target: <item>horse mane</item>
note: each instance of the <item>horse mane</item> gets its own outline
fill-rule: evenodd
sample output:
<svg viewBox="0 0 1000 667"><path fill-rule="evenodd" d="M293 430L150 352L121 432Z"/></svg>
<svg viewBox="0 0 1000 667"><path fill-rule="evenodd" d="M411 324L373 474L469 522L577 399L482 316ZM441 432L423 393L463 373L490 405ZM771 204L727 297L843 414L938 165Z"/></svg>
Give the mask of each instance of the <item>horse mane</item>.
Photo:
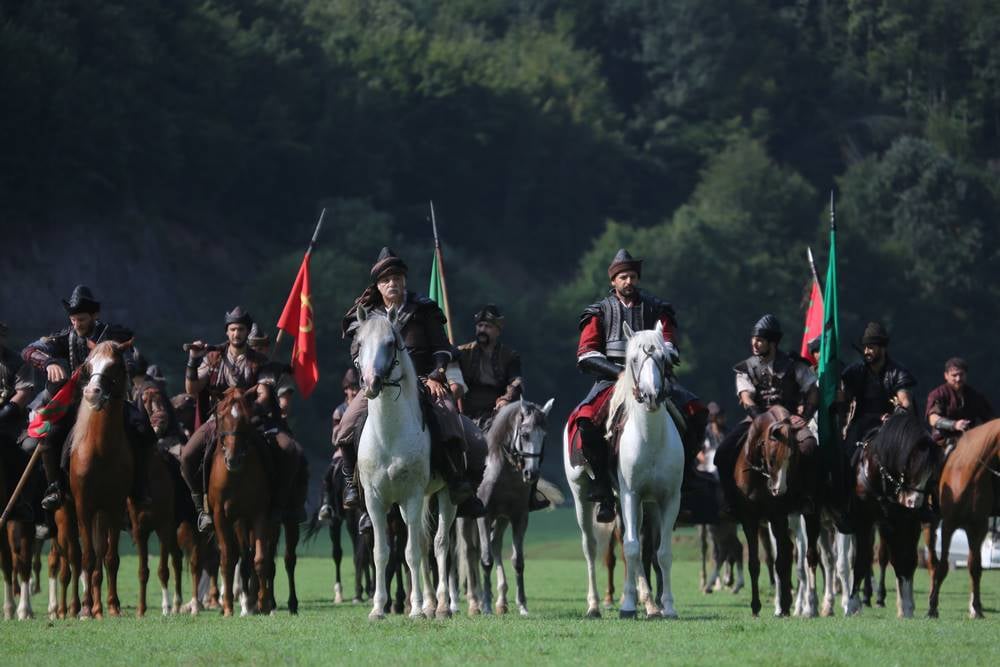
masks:
<svg viewBox="0 0 1000 667"><path fill-rule="evenodd" d="M608 421L606 426L609 435L612 428L612 423L616 414L621 407L625 406L627 410L638 404L634 401L627 400L634 395L635 383L631 372L623 372L616 381L610 401ZM654 330L636 331L629 340L626 349L626 368L629 360L635 355L636 349L647 343L659 344L662 348L663 342L662 336Z"/></svg>
<svg viewBox="0 0 1000 667"><path fill-rule="evenodd" d="M957 446L949 458L954 460L954 464L963 464L967 466L978 466L980 461L989 461L995 457L1000 456L1000 419L994 419L977 427L962 435L960 442L963 446Z"/></svg>
<svg viewBox="0 0 1000 667"><path fill-rule="evenodd" d="M510 440L516 421L514 413L521 410L522 400L509 403L501 408L494 418L489 430L485 434L488 447L488 458L502 456L503 447ZM531 405L529 402L524 404Z"/></svg>
<svg viewBox="0 0 1000 667"><path fill-rule="evenodd" d="M247 402L245 393L242 389L235 387L229 387L224 393L222 397L215 406L215 414L222 415L229 413L234 404L239 407L242 414L248 419L251 414L249 405Z"/></svg>
<svg viewBox="0 0 1000 667"><path fill-rule="evenodd" d="M937 465L940 458L940 449L915 412L908 411L891 415L886 421L873 440L871 446L880 463L889 470L895 472L904 472L915 465L920 468Z"/></svg>

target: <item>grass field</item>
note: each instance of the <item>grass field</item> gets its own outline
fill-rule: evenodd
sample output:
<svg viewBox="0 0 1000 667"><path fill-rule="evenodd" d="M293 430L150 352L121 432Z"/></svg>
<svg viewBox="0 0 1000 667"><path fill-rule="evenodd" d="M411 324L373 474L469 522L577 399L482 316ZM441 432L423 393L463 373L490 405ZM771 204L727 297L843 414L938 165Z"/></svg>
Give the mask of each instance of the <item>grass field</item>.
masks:
<svg viewBox="0 0 1000 667"><path fill-rule="evenodd" d="M916 586L918 619L897 621L893 601L887 609L865 609L859 618L771 618L769 599L759 619L750 618L748 592L705 595L699 592L694 533L689 529L679 531L673 577L676 605L681 618L675 621L620 621L615 611L598 620L584 620L586 581L573 513L564 510L533 515L526 564L529 619L517 616L469 618L463 615L445 621L392 617L378 624L367 621L368 605L332 604L332 567L326 535L300 550L298 577L301 612L296 618L280 610L276 616L224 619L216 615L160 617L158 584L151 586L151 613L144 619L134 618L136 596L135 557L123 557L121 583L126 617L101 621L49 621L44 618L45 592L33 600L38 619L26 622L0 622L0 665L213 664L392 664L526 663L539 664L746 664L789 665L996 664L1000 648L1000 576L995 572L984 572L983 590L986 621L967 621L968 580L965 570L951 572L941 597L941 620L925 620L928 577L921 571ZM279 602L286 594L285 575L279 563L277 585ZM353 577L346 568L345 588L352 588Z"/></svg>

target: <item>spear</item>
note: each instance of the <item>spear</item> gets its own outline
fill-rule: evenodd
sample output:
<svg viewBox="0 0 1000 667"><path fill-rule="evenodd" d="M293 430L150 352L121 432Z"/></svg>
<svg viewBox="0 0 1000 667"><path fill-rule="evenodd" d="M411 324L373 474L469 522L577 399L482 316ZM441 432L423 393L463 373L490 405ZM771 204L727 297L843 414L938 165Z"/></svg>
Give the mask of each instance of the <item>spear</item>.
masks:
<svg viewBox="0 0 1000 667"><path fill-rule="evenodd" d="M433 202L431 199L430 206L431 219L435 246L435 262L439 280L441 295L441 306L444 312L446 319L446 328L449 340L454 345L454 338L451 319L450 307L447 290L442 251L437 229L435 211Z"/></svg>

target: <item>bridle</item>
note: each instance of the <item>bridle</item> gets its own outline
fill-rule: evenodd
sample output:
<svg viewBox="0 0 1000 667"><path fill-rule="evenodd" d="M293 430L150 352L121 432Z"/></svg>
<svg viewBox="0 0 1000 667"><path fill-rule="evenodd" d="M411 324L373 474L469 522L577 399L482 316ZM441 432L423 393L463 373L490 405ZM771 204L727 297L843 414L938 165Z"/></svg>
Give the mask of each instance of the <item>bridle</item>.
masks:
<svg viewBox="0 0 1000 667"><path fill-rule="evenodd" d="M505 460L519 472L523 472L528 459L538 458L539 467L544 459L544 438L541 449L538 453L524 451L522 444L523 440L521 429L523 420L519 414L513 430L514 437L505 442L502 448Z"/></svg>
<svg viewBox="0 0 1000 667"><path fill-rule="evenodd" d="M660 376L661 382L661 387L654 400L654 405L658 406L664 401L669 392L669 382L666 367L666 355L658 355L655 346L650 346L649 348L643 347L642 352L644 356L639 364L637 372L635 366L635 359L628 363L633 385L632 393L635 400L640 404L644 404L646 399L641 394L639 390L639 377L646 363L652 361Z"/></svg>
<svg viewBox="0 0 1000 667"><path fill-rule="evenodd" d="M226 455L224 439L228 437L235 437L240 434L240 427L245 421L237 418L236 422L237 426L234 430L219 430L218 427L221 423L219 416L218 402L214 408L214 419L217 427L215 433L215 439L217 448L221 443L223 456L227 470L233 470L230 466L230 461L226 459ZM246 447L242 451L236 452L234 458L235 462L241 462L248 452Z"/></svg>
<svg viewBox="0 0 1000 667"><path fill-rule="evenodd" d="M898 497L902 491L907 491L915 493L928 494L927 488L920 488L907 484L905 472L900 473L898 476L889 471L881 462L875 453L870 447L870 441L861 441L861 445L863 449L868 455L868 459L872 461L876 466L879 472L883 488L892 488L892 498ZM928 481L932 478L929 474Z"/></svg>
<svg viewBox="0 0 1000 667"><path fill-rule="evenodd" d="M395 402L400 398L402 390L402 384L405 374L400 368L400 374L396 379L391 378L392 369L401 366L399 356L404 347L397 332L393 331L393 335L394 339L392 359L389 365L389 378L380 379L381 387L393 387L397 389L397 396L391 400ZM355 362L355 368L357 369L361 388L365 388L364 376L357 362Z"/></svg>
<svg viewBox="0 0 1000 667"><path fill-rule="evenodd" d="M123 366L116 364L111 367L112 370L117 366L119 370L120 377L115 377L105 370L97 373L89 373L90 367L88 363L86 378L87 383L97 378L102 391L98 406L102 408L109 401L113 399L124 399L125 395L125 372Z"/></svg>
<svg viewBox="0 0 1000 667"><path fill-rule="evenodd" d="M747 458L747 470L755 472L759 474L766 479L771 480L773 473L768 462L768 458L763 451L761 457L763 463L760 465L754 465L750 460L749 455ZM771 424L768 428L767 434L764 440L766 441L772 439L770 432L773 427L781 424L786 420L782 420ZM790 457L794 457L796 449L791 444L786 442L786 446L790 449ZM789 439L791 439L793 430L789 422Z"/></svg>

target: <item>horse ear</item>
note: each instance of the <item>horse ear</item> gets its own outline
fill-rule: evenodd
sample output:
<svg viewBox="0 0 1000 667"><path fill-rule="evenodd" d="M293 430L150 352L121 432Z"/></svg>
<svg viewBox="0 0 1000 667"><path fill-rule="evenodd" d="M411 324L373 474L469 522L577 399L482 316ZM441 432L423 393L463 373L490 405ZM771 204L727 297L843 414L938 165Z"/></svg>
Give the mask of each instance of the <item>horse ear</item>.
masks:
<svg viewBox="0 0 1000 667"><path fill-rule="evenodd" d="M116 346L119 351L127 350L132 348L134 344L134 337L122 342L117 344Z"/></svg>
<svg viewBox="0 0 1000 667"><path fill-rule="evenodd" d="M542 412L547 416L548 416L554 404L554 397L548 400L542 408Z"/></svg>
<svg viewBox="0 0 1000 667"><path fill-rule="evenodd" d="M658 334L662 335L663 331L663 325L661 320L658 320L655 327L655 332Z"/></svg>
<svg viewBox="0 0 1000 667"><path fill-rule="evenodd" d="M527 417L529 413L528 406L528 402L524 399L523 394L519 402L520 404L520 410L522 417Z"/></svg>
<svg viewBox="0 0 1000 667"><path fill-rule="evenodd" d="M365 322L368 316L368 310L363 305L359 305L357 309L357 322L361 323Z"/></svg>
<svg viewBox="0 0 1000 667"><path fill-rule="evenodd" d="M635 332L631 326L627 322L623 322L623 330L625 334L626 340L630 339L634 336Z"/></svg>

